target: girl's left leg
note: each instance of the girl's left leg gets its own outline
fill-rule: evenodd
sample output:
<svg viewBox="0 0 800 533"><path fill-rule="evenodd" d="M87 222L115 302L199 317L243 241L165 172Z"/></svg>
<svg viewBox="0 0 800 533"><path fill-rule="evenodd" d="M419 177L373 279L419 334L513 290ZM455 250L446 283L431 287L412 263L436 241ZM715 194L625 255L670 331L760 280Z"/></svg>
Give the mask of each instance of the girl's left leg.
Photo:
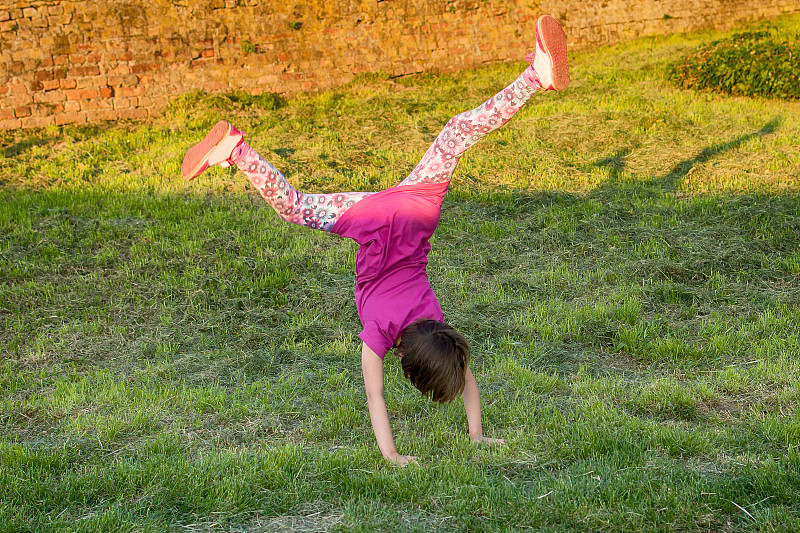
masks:
<svg viewBox="0 0 800 533"><path fill-rule="evenodd" d="M525 57L532 64L513 83L477 108L457 115L449 121L413 171L400 185L449 182L459 159L464 152L487 134L502 126L539 90L561 90L569 85L569 71L566 52L566 35L558 22L552 16L546 15L539 18L536 25L536 44L534 52Z"/></svg>
<svg viewBox="0 0 800 533"><path fill-rule="evenodd" d="M433 183L442 183L450 181L459 160L463 153L486 135L507 123L541 86L536 78L532 79L527 72L519 76L514 82L478 107L455 116L447 123L411 174L401 182L399 186Z"/></svg>

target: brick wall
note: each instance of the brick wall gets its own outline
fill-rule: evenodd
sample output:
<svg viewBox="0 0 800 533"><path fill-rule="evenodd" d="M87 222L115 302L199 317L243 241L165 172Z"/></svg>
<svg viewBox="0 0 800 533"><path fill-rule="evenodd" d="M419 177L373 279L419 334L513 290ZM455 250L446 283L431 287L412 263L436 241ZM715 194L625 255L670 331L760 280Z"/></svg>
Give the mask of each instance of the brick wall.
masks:
<svg viewBox="0 0 800 533"><path fill-rule="evenodd" d="M444 72L497 61L520 60L533 47L536 16L549 12L563 22L574 49L636 37L708 27L727 27L744 22L800 11L800 0L405 0L320 0L279 2L251 0L102 0L90 2L72 0L0 1L0 130L119 119L137 119L160 113L171 98L191 90L293 93L326 89L345 83L360 73L382 71L396 77L431 70Z"/></svg>

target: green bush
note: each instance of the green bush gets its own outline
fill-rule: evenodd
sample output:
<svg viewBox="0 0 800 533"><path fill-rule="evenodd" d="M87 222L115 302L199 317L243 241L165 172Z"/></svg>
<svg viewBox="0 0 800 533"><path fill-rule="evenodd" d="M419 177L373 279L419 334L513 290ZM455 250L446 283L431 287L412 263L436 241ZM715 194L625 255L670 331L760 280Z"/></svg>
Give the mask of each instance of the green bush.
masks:
<svg viewBox="0 0 800 533"><path fill-rule="evenodd" d="M726 39L702 45L672 66L669 75L672 81L685 88L721 92L733 95L787 99L800 99L800 67L797 62L800 57L800 41L780 38L768 30L736 34Z"/></svg>

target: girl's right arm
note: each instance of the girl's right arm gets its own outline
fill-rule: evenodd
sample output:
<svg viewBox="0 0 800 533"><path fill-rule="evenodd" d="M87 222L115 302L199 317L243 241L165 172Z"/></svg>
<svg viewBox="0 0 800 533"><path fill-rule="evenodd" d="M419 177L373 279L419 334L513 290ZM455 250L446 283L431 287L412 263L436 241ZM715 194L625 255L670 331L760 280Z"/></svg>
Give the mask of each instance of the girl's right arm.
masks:
<svg viewBox="0 0 800 533"><path fill-rule="evenodd" d="M465 386L462 395L468 422L469 436L470 440L474 442L492 443L503 445L505 440L491 438L484 436L482 428L480 398L478 387L475 378L468 366L465 375Z"/></svg>
<svg viewBox="0 0 800 533"><path fill-rule="evenodd" d="M410 463L417 463L417 458L413 456L399 455L396 450L383 393L384 389L383 374L383 362L379 356L365 344L362 343L362 369L369 412L372 425L379 449L386 460L404 466Z"/></svg>

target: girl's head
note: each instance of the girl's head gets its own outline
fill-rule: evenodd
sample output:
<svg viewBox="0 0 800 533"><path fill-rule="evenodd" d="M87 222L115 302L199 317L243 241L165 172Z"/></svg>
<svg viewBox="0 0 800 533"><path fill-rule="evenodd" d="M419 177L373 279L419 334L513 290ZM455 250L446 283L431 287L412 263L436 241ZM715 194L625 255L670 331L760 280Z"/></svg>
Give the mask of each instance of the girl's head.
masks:
<svg viewBox="0 0 800 533"><path fill-rule="evenodd" d="M447 324L433 320L422 319L404 328L395 352L401 359L404 374L421 393L437 402L444 403L451 401L463 391L465 383L465 373L468 366L470 351L467 340Z"/></svg>

